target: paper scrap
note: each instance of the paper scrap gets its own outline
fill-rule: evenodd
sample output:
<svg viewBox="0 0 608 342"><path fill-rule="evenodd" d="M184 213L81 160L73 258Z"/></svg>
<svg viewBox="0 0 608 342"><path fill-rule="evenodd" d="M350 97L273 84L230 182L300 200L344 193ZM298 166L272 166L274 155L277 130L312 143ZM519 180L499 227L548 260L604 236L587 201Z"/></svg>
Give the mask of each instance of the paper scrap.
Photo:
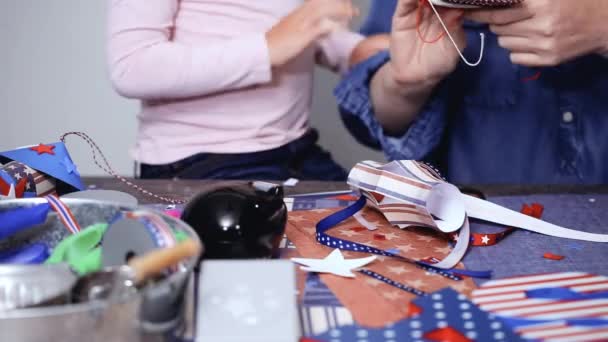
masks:
<svg viewBox="0 0 608 342"><path fill-rule="evenodd" d="M289 179L283 182L283 186L290 187L295 187L299 182L299 180L295 178L289 178Z"/></svg>

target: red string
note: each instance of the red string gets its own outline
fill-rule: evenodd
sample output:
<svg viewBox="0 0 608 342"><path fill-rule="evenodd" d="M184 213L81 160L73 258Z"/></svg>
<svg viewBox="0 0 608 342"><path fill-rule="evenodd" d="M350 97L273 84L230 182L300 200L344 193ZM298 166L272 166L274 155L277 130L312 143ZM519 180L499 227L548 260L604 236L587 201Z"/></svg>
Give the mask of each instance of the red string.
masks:
<svg viewBox="0 0 608 342"><path fill-rule="evenodd" d="M529 77L522 78L522 81L525 82L535 81L539 79L541 75L541 73L539 70L537 73Z"/></svg>
<svg viewBox="0 0 608 342"><path fill-rule="evenodd" d="M445 37L446 33L442 32L439 36L434 39L430 40L426 40L423 35L421 31L422 18L424 10L425 7L429 7L428 0L419 0L419 5L417 11L417 15L416 30L422 42L432 44L437 42L443 38Z"/></svg>

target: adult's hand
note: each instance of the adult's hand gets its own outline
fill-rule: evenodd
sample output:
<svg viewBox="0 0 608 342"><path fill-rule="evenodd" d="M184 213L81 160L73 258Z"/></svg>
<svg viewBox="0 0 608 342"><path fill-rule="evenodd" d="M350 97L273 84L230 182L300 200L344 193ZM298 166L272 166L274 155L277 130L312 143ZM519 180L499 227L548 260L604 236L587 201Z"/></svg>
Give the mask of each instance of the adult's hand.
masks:
<svg viewBox="0 0 608 342"><path fill-rule="evenodd" d="M594 53L600 53L608 56L608 1L598 0L527 0L514 8L472 11L468 15L469 19L490 24L491 31L498 35L498 41L499 45L511 51L511 60L516 64L533 67L554 66L583 55Z"/></svg>
<svg viewBox="0 0 608 342"><path fill-rule="evenodd" d="M459 60L459 54L450 40L446 37L436 40L440 36L444 34L444 29L431 8L418 8L429 4L415 0L399 0L393 20L393 24L390 40L390 61L381 68L372 78L370 91L375 114L377 119L387 133L394 135L399 135L405 132L416 117L438 83L455 70ZM465 33L462 27L463 11L454 9L438 9L440 15L460 49L465 49Z"/></svg>
<svg viewBox="0 0 608 342"><path fill-rule="evenodd" d="M296 57L314 42L349 22L354 16L358 15L358 11L353 5L351 0L307 0L301 6L284 18L266 33L266 37L270 55L270 60L273 67L281 66Z"/></svg>
<svg viewBox="0 0 608 342"><path fill-rule="evenodd" d="M391 59L390 64L396 82L404 85L417 84L421 82L431 82L435 83L441 80L453 71L459 62L459 56L458 52L447 37L434 41L438 37L444 34L444 30L436 16L426 1L412 0L399 0L394 17L390 39L390 49ZM462 27L462 18L464 13L460 10L438 8L439 13L460 48L464 49L466 43L464 31Z"/></svg>

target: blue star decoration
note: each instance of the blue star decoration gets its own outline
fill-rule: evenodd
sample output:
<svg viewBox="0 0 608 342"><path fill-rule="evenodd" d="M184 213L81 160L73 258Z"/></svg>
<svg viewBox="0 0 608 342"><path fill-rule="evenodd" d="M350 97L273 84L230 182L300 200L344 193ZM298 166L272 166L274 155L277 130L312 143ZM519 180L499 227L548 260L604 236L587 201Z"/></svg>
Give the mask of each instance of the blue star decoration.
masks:
<svg viewBox="0 0 608 342"><path fill-rule="evenodd" d="M78 176L80 176L77 167L67 155L66 155L61 162L61 164L65 167L67 172L70 174L74 174Z"/></svg>
<svg viewBox="0 0 608 342"><path fill-rule="evenodd" d="M409 341L417 342L426 341L437 341L470 342L474 341L497 342L501 341L516 342L524 341L505 324L493 316L481 310L464 296L450 288L447 288L427 296L418 298L412 302L418 313L409 318L379 329L368 329L357 326L348 326L332 329L320 335L311 338L316 341L339 342L347 342L363 340L369 342L386 342Z"/></svg>

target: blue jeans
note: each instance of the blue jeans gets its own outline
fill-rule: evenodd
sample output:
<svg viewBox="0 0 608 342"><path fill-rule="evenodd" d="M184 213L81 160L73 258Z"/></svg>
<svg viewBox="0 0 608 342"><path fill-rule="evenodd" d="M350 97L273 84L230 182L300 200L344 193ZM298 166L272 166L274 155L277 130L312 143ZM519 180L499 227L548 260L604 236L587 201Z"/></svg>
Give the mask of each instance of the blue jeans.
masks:
<svg viewBox="0 0 608 342"><path fill-rule="evenodd" d="M324 150L317 144L318 134L315 130L311 130L302 137L286 145L270 150L258 152L234 154L223 154L201 153L170 164L160 165L142 164L140 171L141 179L169 179L173 178L186 179L271 180L285 180L292 177L303 180L344 181L347 175L346 171L334 161L329 153Z"/></svg>

